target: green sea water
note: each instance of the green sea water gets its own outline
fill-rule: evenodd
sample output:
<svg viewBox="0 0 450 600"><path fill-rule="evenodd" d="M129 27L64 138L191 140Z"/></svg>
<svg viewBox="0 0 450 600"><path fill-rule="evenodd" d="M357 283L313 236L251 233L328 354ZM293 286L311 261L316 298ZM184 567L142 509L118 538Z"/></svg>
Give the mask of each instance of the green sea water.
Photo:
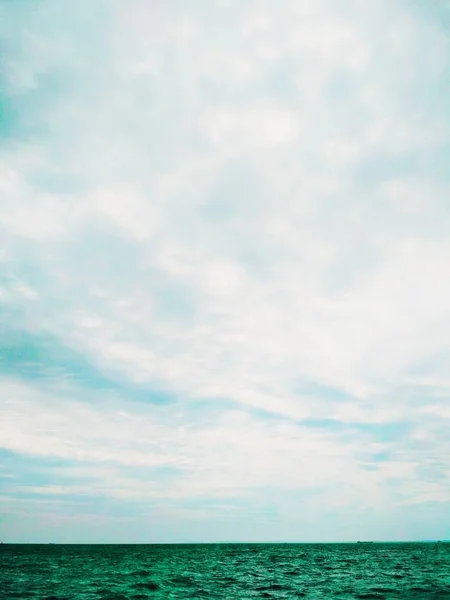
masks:
<svg viewBox="0 0 450 600"><path fill-rule="evenodd" d="M161 599L279 599L284 598L335 599L403 599L450 600L450 543L419 543L398 544L377 543L373 544L216 544L160 545L24 545L4 544L0 546L0 600L35 598L46 600L143 600L148 598Z"/></svg>

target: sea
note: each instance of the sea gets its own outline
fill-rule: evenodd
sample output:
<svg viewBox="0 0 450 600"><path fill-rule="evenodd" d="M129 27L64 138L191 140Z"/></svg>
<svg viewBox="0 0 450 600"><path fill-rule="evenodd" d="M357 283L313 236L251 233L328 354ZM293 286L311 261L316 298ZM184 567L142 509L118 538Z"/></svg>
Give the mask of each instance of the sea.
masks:
<svg viewBox="0 0 450 600"><path fill-rule="evenodd" d="M391 543L287 544L181 544L159 545L65 545L1 544L0 549L0 599L86 600L203 599L337 599L341 600L360 599L370 600L393 599L450 600L450 543Z"/></svg>

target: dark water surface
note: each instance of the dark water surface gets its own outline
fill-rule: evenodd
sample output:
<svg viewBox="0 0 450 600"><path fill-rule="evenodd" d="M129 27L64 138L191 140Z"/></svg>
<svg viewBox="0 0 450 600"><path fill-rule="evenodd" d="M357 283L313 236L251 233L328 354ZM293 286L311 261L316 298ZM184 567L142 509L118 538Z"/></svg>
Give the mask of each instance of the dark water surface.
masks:
<svg viewBox="0 0 450 600"><path fill-rule="evenodd" d="M143 600L147 598L231 599L288 598L327 599L423 599L450 600L450 543L377 544L251 544L165 545L17 545L3 544L0 548L0 598L4 600L33 598L51 600Z"/></svg>

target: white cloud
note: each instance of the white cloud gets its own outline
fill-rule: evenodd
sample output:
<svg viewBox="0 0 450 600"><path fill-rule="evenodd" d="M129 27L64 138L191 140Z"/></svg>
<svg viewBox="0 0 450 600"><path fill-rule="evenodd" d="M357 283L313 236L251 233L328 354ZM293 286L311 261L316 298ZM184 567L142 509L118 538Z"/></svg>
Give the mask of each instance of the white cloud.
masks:
<svg viewBox="0 0 450 600"><path fill-rule="evenodd" d="M358 490L335 498L336 506L356 503L369 493L382 504L390 498L390 472L405 480L405 496L442 499L443 482L429 486L412 474L422 459L417 455L368 472L358 465L356 444L351 449L338 428L319 433L296 421L331 419L344 426L407 423L414 430L423 424L427 456L443 455L436 419L447 420L450 293L447 274L450 264L448 189L445 161L449 138L441 81L448 68L448 41L439 20L425 20L405 2L300 2L178 6L168 3L101 3L102 16L81 36L82 25L47 0L36 13L26 7L21 27L7 37L5 92L16 104L15 135L1 142L0 215L5 234L0 247L3 308L15 315L7 326L53 335L93 366L133 385L159 386L183 400L193 430L184 437L174 433L170 407L165 414L129 405L122 393L119 409L133 418L118 417L106 403L98 407L77 403L75 389L57 405L58 386L47 396L29 381L8 389L2 444L14 452L134 465L188 465L192 475L176 483L172 493L183 497L273 485L278 489L346 484ZM211 403L217 416L213 424L196 424L192 405L201 400ZM275 426L254 416L259 409L293 421L292 426ZM111 494L132 493L133 481L107 485ZM222 401L236 402L241 412L229 414ZM297 467L301 456L308 456L308 467ZM139 494L160 494L144 485ZM17 18L10 8L7 24Z"/></svg>

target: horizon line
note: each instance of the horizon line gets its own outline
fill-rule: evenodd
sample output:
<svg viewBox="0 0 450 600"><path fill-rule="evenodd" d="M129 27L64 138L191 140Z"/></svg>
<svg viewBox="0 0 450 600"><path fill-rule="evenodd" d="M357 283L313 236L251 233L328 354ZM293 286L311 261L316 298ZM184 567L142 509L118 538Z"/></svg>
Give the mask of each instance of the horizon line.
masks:
<svg viewBox="0 0 450 600"><path fill-rule="evenodd" d="M328 545L337 544L383 544L390 543L394 544L427 543L450 543L450 539L412 539L410 540L353 540L331 541L229 541L225 540L204 542L200 541L152 542L61 542L39 542L33 541L25 542L1 541L0 545L90 545L94 546L119 545L207 545L229 544L238 545L256 545L261 544L270 545L298 545L303 544L307 545L318 544Z"/></svg>

